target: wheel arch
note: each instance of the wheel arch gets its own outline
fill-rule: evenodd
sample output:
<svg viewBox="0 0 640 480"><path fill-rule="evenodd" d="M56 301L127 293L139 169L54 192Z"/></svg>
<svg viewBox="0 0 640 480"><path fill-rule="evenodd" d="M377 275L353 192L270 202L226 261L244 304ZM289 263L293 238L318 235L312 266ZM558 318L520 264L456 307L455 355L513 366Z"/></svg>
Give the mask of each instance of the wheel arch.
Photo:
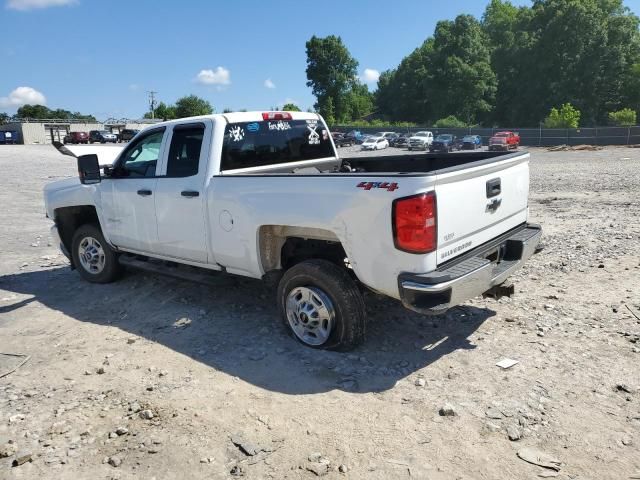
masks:
<svg viewBox="0 0 640 480"><path fill-rule="evenodd" d="M260 227L258 237L258 249L262 270L266 273L281 270L285 270L302 261L315 258L328 260L338 265L345 266L348 255L339 237L332 231L320 228L277 225L265 225Z"/></svg>
<svg viewBox="0 0 640 480"><path fill-rule="evenodd" d="M75 206L61 207L54 210L54 220L57 227L60 238L67 251L71 251L74 232L82 225L87 224L95 224L103 231L95 206L91 205L77 205Z"/></svg>

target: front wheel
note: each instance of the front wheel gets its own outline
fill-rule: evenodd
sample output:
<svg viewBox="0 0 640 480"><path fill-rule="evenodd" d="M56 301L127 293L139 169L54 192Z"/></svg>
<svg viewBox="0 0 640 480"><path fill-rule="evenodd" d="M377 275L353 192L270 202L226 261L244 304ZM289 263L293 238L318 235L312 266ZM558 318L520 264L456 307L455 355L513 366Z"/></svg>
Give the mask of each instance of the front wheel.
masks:
<svg viewBox="0 0 640 480"><path fill-rule="evenodd" d="M286 272L279 283L277 296L280 313L286 328L298 341L312 348L344 351L352 349L364 340L366 321L364 301L356 283L344 269L326 260L312 259L297 264Z"/></svg>
<svg viewBox="0 0 640 480"><path fill-rule="evenodd" d="M85 224L78 228L74 234L72 241L72 256L74 265L83 279L92 283L110 283L117 279L121 271L121 267L118 261L118 255L107 243L99 227L92 224Z"/></svg>

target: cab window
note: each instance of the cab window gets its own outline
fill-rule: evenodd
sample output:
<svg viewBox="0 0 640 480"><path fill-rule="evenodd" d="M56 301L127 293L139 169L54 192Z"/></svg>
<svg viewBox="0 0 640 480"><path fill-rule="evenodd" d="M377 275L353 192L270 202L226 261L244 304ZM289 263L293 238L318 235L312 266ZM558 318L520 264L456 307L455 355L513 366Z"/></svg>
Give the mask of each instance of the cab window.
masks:
<svg viewBox="0 0 640 480"><path fill-rule="evenodd" d="M191 124L189 125L182 125L174 127L168 158L167 170L166 177L187 177L197 175L199 166L200 156L205 128L203 124Z"/></svg>
<svg viewBox="0 0 640 480"><path fill-rule="evenodd" d="M116 177L140 178L141 177L152 177L156 176L156 167L164 134L164 129L153 131L142 137L128 147L119 161L114 171Z"/></svg>

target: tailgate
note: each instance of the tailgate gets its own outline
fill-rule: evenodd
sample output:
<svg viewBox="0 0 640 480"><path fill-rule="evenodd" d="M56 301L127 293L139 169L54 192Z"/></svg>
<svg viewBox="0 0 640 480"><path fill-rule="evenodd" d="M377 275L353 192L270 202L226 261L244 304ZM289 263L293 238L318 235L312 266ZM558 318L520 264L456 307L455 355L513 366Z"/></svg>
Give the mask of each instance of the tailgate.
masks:
<svg viewBox="0 0 640 480"><path fill-rule="evenodd" d="M463 253L480 245L521 224L527 220L529 180L529 153L514 156L509 154L505 159L475 166L471 164L467 167L445 170L437 176L436 184L438 244L437 253L437 263L440 264L450 260Z"/></svg>

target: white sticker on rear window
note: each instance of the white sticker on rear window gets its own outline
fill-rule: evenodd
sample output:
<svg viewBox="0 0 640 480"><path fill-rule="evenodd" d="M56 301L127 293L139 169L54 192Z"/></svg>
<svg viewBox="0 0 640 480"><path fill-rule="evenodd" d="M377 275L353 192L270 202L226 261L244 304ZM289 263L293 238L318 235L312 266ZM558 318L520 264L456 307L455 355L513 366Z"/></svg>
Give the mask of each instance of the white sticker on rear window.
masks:
<svg viewBox="0 0 640 480"><path fill-rule="evenodd" d="M229 134L232 141L237 142L241 141L244 137L244 130L241 126L236 126L231 128L230 127Z"/></svg>
<svg viewBox="0 0 640 480"><path fill-rule="evenodd" d="M269 130L275 130L282 131L291 129L291 127L289 123L281 120L277 122L269 122L268 125Z"/></svg>
<svg viewBox="0 0 640 480"><path fill-rule="evenodd" d="M310 131L308 139L309 140L309 144L314 145L320 144L320 136L316 130L317 129L317 125L309 125L311 124L307 125L307 129Z"/></svg>

